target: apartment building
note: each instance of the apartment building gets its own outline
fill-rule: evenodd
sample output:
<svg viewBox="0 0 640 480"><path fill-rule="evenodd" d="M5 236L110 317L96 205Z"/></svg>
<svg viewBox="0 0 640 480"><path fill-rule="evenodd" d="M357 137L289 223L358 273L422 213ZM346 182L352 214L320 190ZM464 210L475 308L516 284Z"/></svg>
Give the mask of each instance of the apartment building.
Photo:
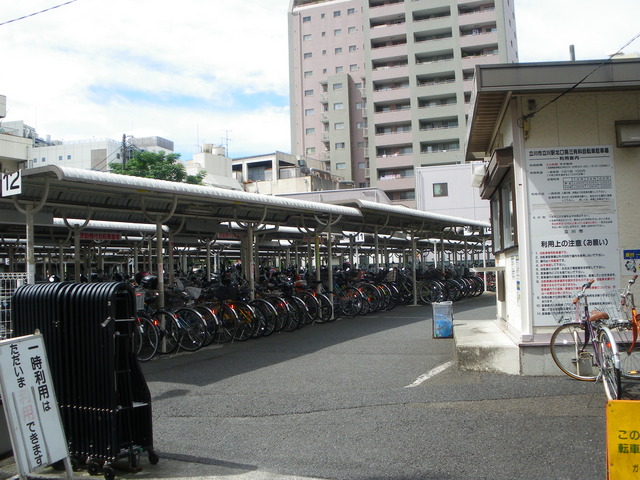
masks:
<svg viewBox="0 0 640 480"><path fill-rule="evenodd" d="M353 181L357 187L375 186L385 191L393 202L415 207L415 168L436 165L463 163L467 121L475 68L479 64L508 63L517 61L517 46L513 0L292 0L289 16L292 153L313 156L326 163L326 169Z"/></svg>

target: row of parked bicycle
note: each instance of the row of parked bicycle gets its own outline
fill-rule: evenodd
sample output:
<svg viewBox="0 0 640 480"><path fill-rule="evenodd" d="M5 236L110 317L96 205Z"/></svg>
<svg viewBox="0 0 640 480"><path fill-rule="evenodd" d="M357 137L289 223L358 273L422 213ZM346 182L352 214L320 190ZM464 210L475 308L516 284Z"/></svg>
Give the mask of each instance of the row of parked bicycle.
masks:
<svg viewBox="0 0 640 480"><path fill-rule="evenodd" d="M140 361L148 361L158 353L167 354L179 350L194 351L211 344L246 340L270 335L280 331L291 332L313 323L327 323L342 317L351 317L389 310L413 301L413 286L403 272L395 272L395 281L383 281L338 271L335 276L335 290L329 290L319 281L306 281L281 272L273 273L255 289L254 299L250 299L242 277L205 282L182 281L181 289L165 291L165 308L155 309L157 279L151 275L140 278L137 294L143 299L137 317L137 354ZM420 300L427 303L478 295L483 291L483 281L475 276L445 281L425 280L418 283Z"/></svg>

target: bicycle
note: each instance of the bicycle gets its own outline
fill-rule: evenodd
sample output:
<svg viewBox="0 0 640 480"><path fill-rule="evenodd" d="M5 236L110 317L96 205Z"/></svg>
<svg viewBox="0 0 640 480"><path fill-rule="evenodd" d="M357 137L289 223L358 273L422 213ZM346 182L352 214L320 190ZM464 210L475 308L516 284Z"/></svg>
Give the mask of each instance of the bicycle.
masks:
<svg viewBox="0 0 640 480"><path fill-rule="evenodd" d="M565 324L566 310L562 309L556 313L561 324L554 332L551 337L550 346L551 355L556 365L566 374L575 379L583 381L596 381L602 378L607 398L612 399L619 399L621 395L621 376L619 355L616 340L607 325L610 316L605 312L597 311L590 312L586 291L594 283L593 279L583 285L580 293L573 299L574 319Z"/></svg>
<svg viewBox="0 0 640 480"><path fill-rule="evenodd" d="M616 309L618 320L612 328L619 346L621 374L624 378L635 379L640 379L640 346L638 343L638 336L640 333L640 315L637 311L634 300L634 296L631 289L639 275L634 275L628 282L625 289L621 290L615 290L610 293L612 302Z"/></svg>

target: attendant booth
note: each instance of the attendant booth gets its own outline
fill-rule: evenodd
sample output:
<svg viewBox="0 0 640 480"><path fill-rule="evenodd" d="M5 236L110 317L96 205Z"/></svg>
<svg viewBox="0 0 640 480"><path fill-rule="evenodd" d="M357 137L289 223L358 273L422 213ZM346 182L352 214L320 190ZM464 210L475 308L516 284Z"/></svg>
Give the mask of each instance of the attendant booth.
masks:
<svg viewBox="0 0 640 480"><path fill-rule="evenodd" d="M558 326L553 314L554 306L567 303L587 280L595 279L590 295L590 304L594 306L610 301L607 296L613 289L622 288L635 272L640 250L640 224L637 220L640 191L636 185L640 174L640 59L492 65L477 66L466 154L467 161L486 160L481 187L482 197L491 201L492 232L497 275L497 323L519 349L519 374L562 374L547 357L550 334Z"/></svg>

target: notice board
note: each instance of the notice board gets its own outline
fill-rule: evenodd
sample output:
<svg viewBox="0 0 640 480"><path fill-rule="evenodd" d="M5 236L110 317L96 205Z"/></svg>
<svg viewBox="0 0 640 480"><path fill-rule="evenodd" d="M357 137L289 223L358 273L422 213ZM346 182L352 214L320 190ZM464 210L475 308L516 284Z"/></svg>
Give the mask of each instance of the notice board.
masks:
<svg viewBox="0 0 640 480"><path fill-rule="evenodd" d="M584 146L537 148L526 150L526 174L528 190L529 232L531 243L531 253L534 326L547 326L557 324L553 314L558 305L570 306L570 300L589 279L596 279L589 293L589 302L594 308L609 301L605 294L619 286L620 271L614 166L611 145L596 146Z"/></svg>
<svg viewBox="0 0 640 480"><path fill-rule="evenodd" d="M68 461L68 451L42 336L37 334L8 339L0 341L0 391L3 401L3 407L9 429L14 455L20 476L25 477L30 473L61 460Z"/></svg>

